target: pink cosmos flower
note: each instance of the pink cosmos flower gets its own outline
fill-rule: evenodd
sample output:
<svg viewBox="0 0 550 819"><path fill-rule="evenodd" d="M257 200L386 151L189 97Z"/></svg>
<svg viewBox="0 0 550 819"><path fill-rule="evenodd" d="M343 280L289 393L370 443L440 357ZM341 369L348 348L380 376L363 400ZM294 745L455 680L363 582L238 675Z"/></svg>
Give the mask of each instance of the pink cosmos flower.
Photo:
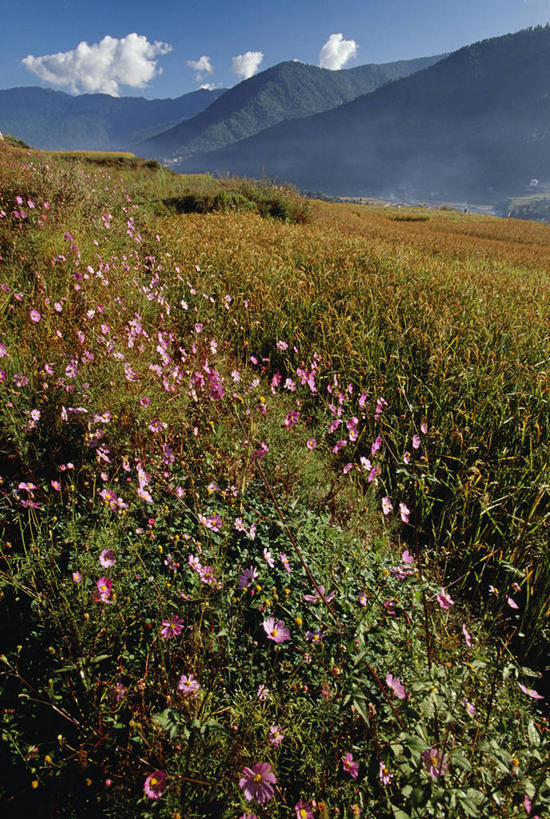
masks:
<svg viewBox="0 0 550 819"><path fill-rule="evenodd" d="M284 421L284 425L286 429L290 429L299 421L300 417L300 412L295 410L291 410L286 416Z"/></svg>
<svg viewBox="0 0 550 819"><path fill-rule="evenodd" d="M350 774L351 778L357 778L359 766L357 762L354 761L353 756L350 751L343 756L342 761L343 770Z"/></svg>
<svg viewBox="0 0 550 819"><path fill-rule="evenodd" d="M246 767L242 770L244 775L239 781L239 787L244 790L244 795L247 800L254 800L261 804L271 799L274 795L274 790L273 785L276 784L277 780L271 769L270 763L259 763L252 766L252 768Z"/></svg>
<svg viewBox="0 0 550 819"><path fill-rule="evenodd" d="M317 443L315 438L311 438L306 441L306 447L310 450L316 449Z"/></svg>
<svg viewBox="0 0 550 819"><path fill-rule="evenodd" d="M314 814L311 805L307 802L301 799L296 803L295 808L296 815L297 819L314 819Z"/></svg>
<svg viewBox="0 0 550 819"><path fill-rule="evenodd" d="M268 564L270 568L273 568L275 564L271 554L267 548L264 548L263 555L265 560Z"/></svg>
<svg viewBox="0 0 550 819"><path fill-rule="evenodd" d="M254 567L250 566L249 568L244 570L239 578L238 584L239 588L244 589L250 588L254 584L254 580L258 577L258 573Z"/></svg>
<svg viewBox="0 0 550 819"><path fill-rule="evenodd" d="M405 451L403 455L403 461L407 466L410 462L411 458L410 452L409 451Z"/></svg>
<svg viewBox="0 0 550 819"><path fill-rule="evenodd" d="M99 599L104 602L108 601L111 595L113 586L112 582L109 578L105 577L100 577L96 583L98 594Z"/></svg>
<svg viewBox="0 0 550 819"><path fill-rule="evenodd" d="M410 553L408 549L405 549L402 553L401 558L404 563L410 564L414 563L414 558Z"/></svg>
<svg viewBox="0 0 550 819"><path fill-rule="evenodd" d="M167 785L168 778L165 772L159 769L150 774L145 780L144 789L146 796L152 799L157 799L161 797Z"/></svg>
<svg viewBox="0 0 550 819"><path fill-rule="evenodd" d="M280 643L290 639L290 633L284 622L280 620L276 621L274 617L268 617L263 623L263 627L268 639L276 643Z"/></svg>
<svg viewBox="0 0 550 819"><path fill-rule="evenodd" d="M320 584L318 585L319 592L315 589L312 594L307 594L303 596L304 601L314 604L320 603L322 599L320 594L322 594L326 601L329 602L335 597L335 591L333 591L328 594L325 593L325 589L324 585Z"/></svg>
<svg viewBox="0 0 550 819"><path fill-rule="evenodd" d="M365 593L359 593L358 600L359 604L363 606L367 606L368 600L368 599Z"/></svg>
<svg viewBox="0 0 550 819"><path fill-rule="evenodd" d="M261 702L265 701L269 698L270 694L269 690L264 684L260 684L257 689L256 695L258 700Z"/></svg>
<svg viewBox="0 0 550 819"><path fill-rule="evenodd" d="M30 311L30 318L32 322L38 323L41 319L41 314L36 310L34 309Z"/></svg>
<svg viewBox="0 0 550 819"><path fill-rule="evenodd" d="M427 424L426 422L422 422L420 427L421 431L423 434L427 434L428 430Z"/></svg>
<svg viewBox="0 0 550 819"><path fill-rule="evenodd" d="M187 675L181 675L180 679L178 683L178 690L182 692L184 696L188 696L195 697L200 689L200 683L195 679L193 674Z"/></svg>
<svg viewBox="0 0 550 819"><path fill-rule="evenodd" d="M518 686L523 693L532 698L540 700L544 699L544 696L540 694L534 689L529 689L518 682Z"/></svg>
<svg viewBox="0 0 550 819"><path fill-rule="evenodd" d="M406 699L407 695L406 691L404 687L399 679L394 677L390 672L386 676L386 683L393 692L395 696L401 699Z"/></svg>
<svg viewBox="0 0 550 819"><path fill-rule="evenodd" d="M115 552L111 549L104 549L100 554L99 561L102 566L107 568L113 566L115 563Z"/></svg>
<svg viewBox="0 0 550 819"><path fill-rule="evenodd" d="M462 630L466 644L469 648L472 644L471 640L471 636L468 631L465 624L462 624Z"/></svg>
<svg viewBox="0 0 550 819"><path fill-rule="evenodd" d="M285 553L279 553L279 556L287 573L291 573L291 568L287 557Z"/></svg>
<svg viewBox="0 0 550 819"><path fill-rule="evenodd" d="M454 602L448 593L447 594L443 588L441 588L441 591L437 593L436 597L439 604L444 610L449 610L450 606L454 604Z"/></svg>
<svg viewBox="0 0 550 819"><path fill-rule="evenodd" d="M420 437L416 433L412 438L412 445L413 449L417 449L421 446L421 441Z"/></svg>
<svg viewBox="0 0 550 819"><path fill-rule="evenodd" d="M268 741L272 746L277 747L281 744L284 738L284 734L279 726L272 725L269 729Z"/></svg>
<svg viewBox="0 0 550 819"><path fill-rule="evenodd" d="M393 506L389 497L385 496L382 500L382 508L383 514L387 516L388 515L393 511Z"/></svg>
<svg viewBox="0 0 550 819"><path fill-rule="evenodd" d="M371 447L371 456L374 456L380 449L382 445L382 440L381 436L378 436L372 444Z"/></svg>
<svg viewBox="0 0 550 819"><path fill-rule="evenodd" d="M518 611L519 607L516 602L515 602L511 596L507 595L506 597L506 601L509 607Z"/></svg>
<svg viewBox="0 0 550 819"><path fill-rule="evenodd" d="M421 754L421 758L428 773L434 780L445 775L448 769L448 762L442 753L434 747L426 750Z"/></svg>
<svg viewBox="0 0 550 819"><path fill-rule="evenodd" d="M404 503L400 502L399 506L401 519L404 523L408 523L409 521L410 510L409 509Z"/></svg>
<svg viewBox="0 0 550 819"><path fill-rule="evenodd" d="M82 582L82 574L78 571L73 571L72 576L73 582L78 583Z"/></svg>
<svg viewBox="0 0 550 819"><path fill-rule="evenodd" d="M223 526L223 522L221 517L217 514L211 515L210 517L206 517L199 513L198 518L200 523L201 523L207 528L214 532L217 532L221 530Z"/></svg>
<svg viewBox="0 0 550 819"><path fill-rule="evenodd" d="M392 779L394 778L394 774L389 770L383 761L380 761L379 773L379 777L381 782L386 785L391 783Z"/></svg>
<svg viewBox="0 0 550 819"><path fill-rule="evenodd" d="M476 710L474 706L467 698L463 698L462 703L464 706L468 715L472 718L476 715Z"/></svg>
<svg viewBox="0 0 550 819"><path fill-rule="evenodd" d="M173 615L169 620L162 621L161 636L166 639L170 639L179 635L183 629L183 625L184 621L176 615Z"/></svg>

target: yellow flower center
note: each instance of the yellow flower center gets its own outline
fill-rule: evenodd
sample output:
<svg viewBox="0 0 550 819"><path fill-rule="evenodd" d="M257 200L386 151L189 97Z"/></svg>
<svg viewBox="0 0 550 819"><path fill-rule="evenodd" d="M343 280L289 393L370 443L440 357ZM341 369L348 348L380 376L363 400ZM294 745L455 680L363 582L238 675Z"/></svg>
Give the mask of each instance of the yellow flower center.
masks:
<svg viewBox="0 0 550 819"><path fill-rule="evenodd" d="M306 819L307 815L307 813L305 809L303 808L301 808L299 812L299 815L300 819Z"/></svg>
<svg viewBox="0 0 550 819"><path fill-rule="evenodd" d="M158 781L156 777L152 777L150 781L150 785L153 787L155 787L158 783Z"/></svg>
<svg viewBox="0 0 550 819"><path fill-rule="evenodd" d="M259 773L257 773L254 777L254 783L259 784L261 783L262 779L262 775Z"/></svg>
<svg viewBox="0 0 550 819"><path fill-rule="evenodd" d="M431 763L434 767L438 767L439 765L439 761L437 756L436 755L432 755L430 758Z"/></svg>
<svg viewBox="0 0 550 819"><path fill-rule="evenodd" d="M276 637L278 633L278 631L277 629L273 629L271 633L272 638L273 637Z"/></svg>

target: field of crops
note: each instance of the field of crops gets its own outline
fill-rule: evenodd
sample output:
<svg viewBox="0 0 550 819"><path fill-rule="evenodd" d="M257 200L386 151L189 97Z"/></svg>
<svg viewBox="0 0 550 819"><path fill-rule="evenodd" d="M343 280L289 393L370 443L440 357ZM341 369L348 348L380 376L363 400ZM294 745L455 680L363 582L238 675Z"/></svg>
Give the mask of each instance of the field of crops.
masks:
<svg viewBox="0 0 550 819"><path fill-rule="evenodd" d="M550 803L547 658L550 621L550 226L448 211L305 202L289 188L237 179L185 178L131 156L44 154L0 144L0 568L2 740L0 802L6 815L210 817L478 817L543 816Z"/></svg>

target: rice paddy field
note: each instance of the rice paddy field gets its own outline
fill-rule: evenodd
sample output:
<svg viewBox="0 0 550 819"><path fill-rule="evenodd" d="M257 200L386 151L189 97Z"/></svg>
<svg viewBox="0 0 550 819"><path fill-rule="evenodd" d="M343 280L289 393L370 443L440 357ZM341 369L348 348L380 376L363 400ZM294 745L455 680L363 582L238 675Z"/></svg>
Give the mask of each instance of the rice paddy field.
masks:
<svg viewBox="0 0 550 819"><path fill-rule="evenodd" d="M263 181L183 177L133 156L42 153L0 143L0 687L2 726L0 802L4 815L186 817L506 817L546 815L550 804L548 639L550 623L550 226L446 210L377 207L303 200L293 189Z"/></svg>

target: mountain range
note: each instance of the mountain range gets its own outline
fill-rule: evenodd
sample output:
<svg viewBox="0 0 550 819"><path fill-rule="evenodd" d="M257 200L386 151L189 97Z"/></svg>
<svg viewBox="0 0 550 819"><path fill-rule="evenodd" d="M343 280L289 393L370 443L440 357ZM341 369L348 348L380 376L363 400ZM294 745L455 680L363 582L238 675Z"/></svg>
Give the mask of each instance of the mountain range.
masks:
<svg viewBox="0 0 550 819"><path fill-rule="evenodd" d="M475 43L451 54L335 71L295 62L280 63L227 90L201 90L173 99L116 98L99 94L77 96L38 88L17 88L0 92L0 130L14 134L37 148L128 150L162 161L182 173L217 172L259 177L266 175L308 191L389 198L492 202L524 192L530 181L550 182L550 29L547 25Z"/></svg>
<svg viewBox="0 0 550 819"><path fill-rule="evenodd" d="M339 107L311 117L287 121L221 150L197 155L177 166L180 170L229 172L242 175L267 176L293 183L305 190L400 198L450 198L491 202L525 189L531 179L550 180L550 25L480 42L457 51L424 70L395 81Z"/></svg>
<svg viewBox="0 0 550 819"><path fill-rule="evenodd" d="M295 61L279 63L230 89L211 105L196 116L136 146L137 152L162 159L170 157L181 161L197 153L205 153L242 140L283 121L308 116L335 108L395 80L425 68L442 59L438 56L381 64L371 64L349 69L333 71Z"/></svg>
<svg viewBox="0 0 550 819"><path fill-rule="evenodd" d="M132 150L133 145L187 118L193 117L221 96L226 89L209 90L201 89L174 99L147 100L141 97L126 97L118 98L105 94L86 94L75 96L63 92L33 86L0 90L0 131L14 135L36 148L70 150Z"/></svg>

